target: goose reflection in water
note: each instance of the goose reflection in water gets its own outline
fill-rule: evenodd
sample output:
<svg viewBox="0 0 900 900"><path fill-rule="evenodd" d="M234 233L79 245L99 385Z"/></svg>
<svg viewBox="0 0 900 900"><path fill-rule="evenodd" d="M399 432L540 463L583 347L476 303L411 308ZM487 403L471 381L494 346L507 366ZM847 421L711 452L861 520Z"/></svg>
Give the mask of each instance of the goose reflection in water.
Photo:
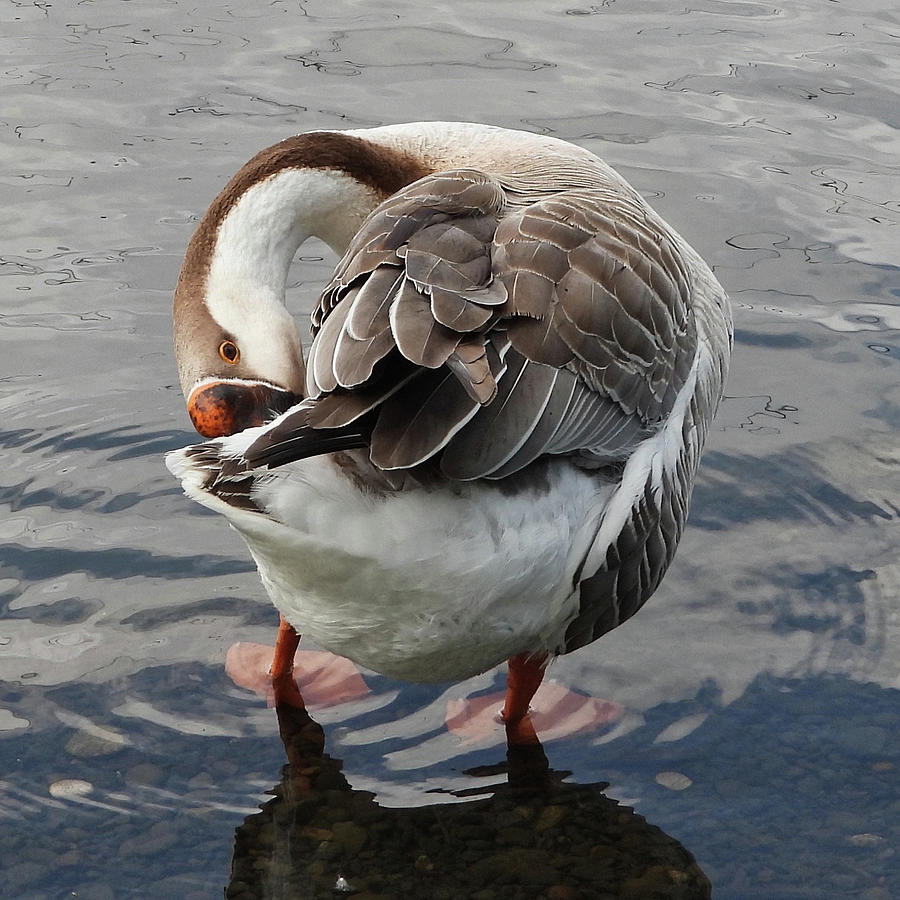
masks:
<svg viewBox="0 0 900 900"><path fill-rule="evenodd" d="M633 811L603 794L607 784L565 784L567 773L553 771L539 741L509 747L504 765L470 770L473 788L448 792L450 802L411 808L379 807L371 792L352 789L342 771L342 763L326 754L324 731L304 710L278 706L279 727L289 761L271 800L237 829L230 882L224 894L230 900L257 898L333 898L341 895L374 898L467 898L480 896L527 898L710 898L711 884L687 849ZM497 784L494 777L506 774L506 781Z"/></svg>

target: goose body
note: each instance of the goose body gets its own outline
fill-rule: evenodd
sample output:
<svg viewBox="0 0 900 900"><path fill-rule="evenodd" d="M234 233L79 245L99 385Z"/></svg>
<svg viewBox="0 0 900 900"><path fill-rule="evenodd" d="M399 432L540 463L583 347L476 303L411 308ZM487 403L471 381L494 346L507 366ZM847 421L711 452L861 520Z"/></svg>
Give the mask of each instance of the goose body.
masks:
<svg viewBox="0 0 900 900"><path fill-rule="evenodd" d="M266 589L285 620L324 647L383 674L418 682L460 680L515 656L551 657L587 644L629 618L657 588L680 538L704 439L722 392L731 349L731 322L726 294L701 258L616 172L586 150L555 139L475 124L416 123L372 129L298 135L259 153L237 173L208 209L189 245L175 295L175 352L191 418L208 442L171 453L166 461L190 497L225 516L247 541ZM299 245L314 234L342 257L312 316L314 338L306 366L283 298L288 267Z"/></svg>

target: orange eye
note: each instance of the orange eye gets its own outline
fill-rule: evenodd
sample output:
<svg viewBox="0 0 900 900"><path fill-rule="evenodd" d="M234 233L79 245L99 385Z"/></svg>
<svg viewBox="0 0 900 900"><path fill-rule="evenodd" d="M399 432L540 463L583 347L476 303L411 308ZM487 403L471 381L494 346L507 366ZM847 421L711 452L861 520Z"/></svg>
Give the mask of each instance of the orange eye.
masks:
<svg viewBox="0 0 900 900"><path fill-rule="evenodd" d="M221 358L230 364L238 364L240 357L240 350L233 341L227 340L221 343L218 351Z"/></svg>

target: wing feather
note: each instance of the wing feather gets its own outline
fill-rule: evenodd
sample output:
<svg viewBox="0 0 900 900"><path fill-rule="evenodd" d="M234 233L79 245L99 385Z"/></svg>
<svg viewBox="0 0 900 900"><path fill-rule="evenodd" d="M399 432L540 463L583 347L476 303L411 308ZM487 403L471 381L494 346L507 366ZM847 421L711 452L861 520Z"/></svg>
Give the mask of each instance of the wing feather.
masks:
<svg viewBox="0 0 900 900"><path fill-rule="evenodd" d="M487 323L493 314L491 306L472 301L459 293L438 287L432 287L431 294L431 313L435 320L444 326L458 332L463 333L477 330Z"/></svg>
<svg viewBox="0 0 900 900"><path fill-rule="evenodd" d="M390 265L385 265L373 271L370 277L364 281L353 296L346 322L346 328L349 335L358 340L366 340L377 336L389 330L390 326L389 316L390 306L403 284L404 274L401 268Z"/></svg>
<svg viewBox="0 0 900 900"><path fill-rule="evenodd" d="M636 195L605 188L568 190L511 206L500 182L478 170L460 169L425 177L386 200L365 222L341 260L313 315L314 340L309 363L310 383L317 391L301 427L345 429L355 422L370 422L369 450L372 462L383 469L409 468L437 456L448 478L502 478L547 454L578 454L599 465L625 459L639 442L659 427L687 376L697 348L691 300L691 269L675 236Z"/></svg>
<svg viewBox="0 0 900 900"><path fill-rule="evenodd" d="M453 437L480 409L479 404L469 396L453 373L448 370L423 371L406 386L384 402L371 436L370 457L374 464L384 470L410 468L422 463L444 447Z"/></svg>
<svg viewBox="0 0 900 900"><path fill-rule="evenodd" d="M427 298L407 279L390 308L390 323L393 340L403 356L415 364L432 369L442 366L455 350L461 339L461 334L440 324L433 315Z"/></svg>
<svg viewBox="0 0 900 900"><path fill-rule="evenodd" d="M341 336L345 321L349 311L348 305L335 309L325 322L318 336L318 340L314 341L307 364L307 384L318 393L326 393L334 390L339 385L334 370L335 349Z"/></svg>
<svg viewBox="0 0 900 900"><path fill-rule="evenodd" d="M501 479L519 470L552 450L555 435L570 406L573 396L578 390L577 379L570 373L564 370L557 370L557 377L548 396L547 401L531 431L512 453L508 454L505 460L484 476L493 479Z"/></svg>
<svg viewBox="0 0 900 900"><path fill-rule="evenodd" d="M539 423L559 378L569 376L558 369L536 363L512 351L506 356L507 370L498 387L498 394L491 403L479 408L476 418L452 440L445 450L441 464L442 471L451 478L466 480L488 476L496 469L504 465L522 447Z"/></svg>

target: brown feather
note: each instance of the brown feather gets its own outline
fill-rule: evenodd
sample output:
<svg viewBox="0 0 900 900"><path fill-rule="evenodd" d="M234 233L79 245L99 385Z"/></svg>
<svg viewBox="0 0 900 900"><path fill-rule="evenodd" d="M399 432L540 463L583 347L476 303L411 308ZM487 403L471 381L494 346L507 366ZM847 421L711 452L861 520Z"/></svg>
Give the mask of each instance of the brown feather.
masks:
<svg viewBox="0 0 900 900"><path fill-rule="evenodd" d="M506 356L507 370L499 383L497 395L490 404L480 409L477 416L449 443L442 458L441 468L448 477L465 480L486 476L505 463L527 439L539 422L558 377L567 375L554 368L537 364L512 351Z"/></svg>
<svg viewBox="0 0 900 900"><path fill-rule="evenodd" d="M394 349L395 345L391 332L386 330L365 340L357 340L351 337L345 327L340 336L332 359L332 368L338 386L347 389L355 388L367 381L372 375L376 365Z"/></svg>
<svg viewBox="0 0 900 900"><path fill-rule="evenodd" d="M502 477L545 453L584 451L600 462L620 459L665 416L691 367L697 336L689 310L690 283L678 253L657 222L632 196L578 189L508 210L498 183L474 170L458 170L425 177L394 195L373 213L354 239L316 309L322 324L311 354L312 382L329 395L310 414L311 425L346 423L381 406L372 438L372 462L390 468L414 465L443 449L442 466L450 478ZM383 375L394 346L410 365L433 370L397 386ZM498 337L513 348L504 360L493 344ZM563 427L559 418L575 417Z"/></svg>
<svg viewBox="0 0 900 900"><path fill-rule="evenodd" d="M341 334L350 307L349 303L338 304L326 319L314 340L307 365L307 382L318 394L334 390L338 385L332 366L334 351Z"/></svg>
<svg viewBox="0 0 900 900"><path fill-rule="evenodd" d="M513 347L527 358L551 367L562 368L574 359L575 354L571 347L561 337L558 324L554 320L554 313L551 309L542 319L520 318L512 320L506 328Z"/></svg>
<svg viewBox="0 0 900 900"><path fill-rule="evenodd" d="M488 348L481 339L472 339L460 343L454 352L447 360L447 366L456 376L470 397L481 405L489 403L496 395L497 387L494 373L491 368Z"/></svg>
<svg viewBox="0 0 900 900"><path fill-rule="evenodd" d="M436 368L444 363L459 343L461 335L437 322L431 312L427 298L418 292L410 281L406 281L390 309L391 330L398 349L411 362L429 368Z"/></svg>
<svg viewBox="0 0 900 900"><path fill-rule="evenodd" d="M378 467L386 470L412 467L423 462L442 448L453 436L479 410L479 405L469 397L456 377L450 371L422 371L418 376L384 403L371 436L370 459Z"/></svg>
<svg viewBox="0 0 900 900"><path fill-rule="evenodd" d="M431 293L431 313L436 321L450 329L461 333L473 331L481 328L493 316L493 310L489 307L480 305L467 299L459 293L432 286Z"/></svg>
<svg viewBox="0 0 900 900"><path fill-rule="evenodd" d="M420 370L394 351L377 366L374 379L349 391L339 388L310 402L307 417L308 424L313 427L332 428L348 424L374 409L418 375Z"/></svg>
<svg viewBox="0 0 900 900"><path fill-rule="evenodd" d="M350 309L345 326L350 336L358 340L367 340L389 330L389 305L402 285L404 276L401 268L392 266L385 266L373 272L369 278L364 281L352 297Z"/></svg>

